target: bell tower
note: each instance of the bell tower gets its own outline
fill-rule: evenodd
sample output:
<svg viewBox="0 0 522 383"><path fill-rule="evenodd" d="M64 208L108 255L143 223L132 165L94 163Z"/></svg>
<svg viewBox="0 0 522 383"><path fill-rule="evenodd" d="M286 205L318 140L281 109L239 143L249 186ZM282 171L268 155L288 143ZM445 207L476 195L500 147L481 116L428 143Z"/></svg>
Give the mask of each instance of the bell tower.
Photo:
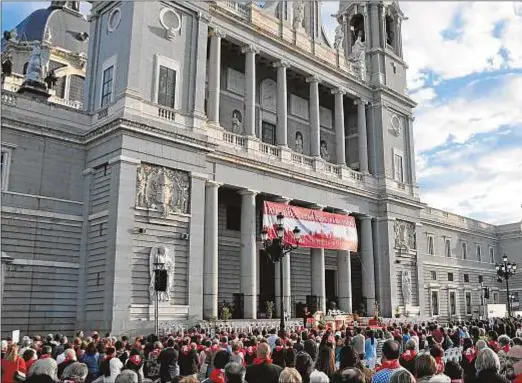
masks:
<svg viewBox="0 0 522 383"><path fill-rule="evenodd" d="M406 77L405 73L407 66L403 60L402 39L402 22L406 19L397 1L341 1L338 14L343 16L347 23L345 50L350 57L358 37L366 44L369 80L374 86L385 86L404 95L406 91Z"/></svg>

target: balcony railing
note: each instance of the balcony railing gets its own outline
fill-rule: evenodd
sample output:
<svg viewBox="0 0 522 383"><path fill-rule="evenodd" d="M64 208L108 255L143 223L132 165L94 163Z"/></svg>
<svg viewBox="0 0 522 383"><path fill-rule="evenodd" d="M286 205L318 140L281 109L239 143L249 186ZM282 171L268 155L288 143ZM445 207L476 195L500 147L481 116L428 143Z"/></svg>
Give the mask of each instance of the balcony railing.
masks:
<svg viewBox="0 0 522 383"><path fill-rule="evenodd" d="M292 161L293 162L297 164L302 165L309 167L313 167L313 158L297 153L291 153L291 157Z"/></svg>
<svg viewBox="0 0 522 383"><path fill-rule="evenodd" d="M245 147L246 145L246 141L245 137L230 132L224 131L222 136L224 141L235 146L241 147Z"/></svg>
<svg viewBox="0 0 522 383"><path fill-rule="evenodd" d="M172 110L166 108L160 107L158 107L158 117L171 121L174 121L175 119L175 112Z"/></svg>
<svg viewBox="0 0 522 383"><path fill-rule="evenodd" d="M342 171L340 166L338 165L327 163L325 163L325 170L327 173L331 173L337 175L337 176L341 176Z"/></svg>
<svg viewBox="0 0 522 383"><path fill-rule="evenodd" d="M249 6L236 1L221 1L217 0L215 4L219 6L235 13L239 16L245 20L249 18Z"/></svg>
<svg viewBox="0 0 522 383"><path fill-rule="evenodd" d="M65 99L54 96L51 96L49 100L50 102L61 105L69 107L75 109L82 109L83 107L83 103L79 101Z"/></svg>
<svg viewBox="0 0 522 383"><path fill-rule="evenodd" d="M281 150L279 147L265 143L262 143L262 141L259 145L259 150L264 153L270 155L275 156L279 158L281 157Z"/></svg>
<svg viewBox="0 0 522 383"><path fill-rule="evenodd" d="M16 106L16 96L12 95L13 94L2 93L1 98L2 104L12 106Z"/></svg>

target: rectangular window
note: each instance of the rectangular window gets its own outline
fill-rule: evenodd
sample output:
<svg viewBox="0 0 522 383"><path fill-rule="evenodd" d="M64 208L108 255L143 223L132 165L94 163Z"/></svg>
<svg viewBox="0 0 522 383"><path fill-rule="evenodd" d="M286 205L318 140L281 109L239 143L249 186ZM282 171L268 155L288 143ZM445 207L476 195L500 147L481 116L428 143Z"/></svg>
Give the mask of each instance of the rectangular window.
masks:
<svg viewBox="0 0 522 383"><path fill-rule="evenodd" d="M0 186L1 190L7 190L10 162L10 151L5 150L7 151L2 150L1 153L1 163L0 182L1 182Z"/></svg>
<svg viewBox="0 0 522 383"><path fill-rule="evenodd" d="M400 155L395 153L394 156L394 174L395 180L400 182L404 182L403 161L403 157Z"/></svg>
<svg viewBox="0 0 522 383"><path fill-rule="evenodd" d="M450 315L456 315L456 293L454 292L450 292L449 298L450 304Z"/></svg>
<svg viewBox="0 0 522 383"><path fill-rule="evenodd" d="M499 302L498 293L496 292L494 293L493 294L493 301L496 305Z"/></svg>
<svg viewBox="0 0 522 383"><path fill-rule="evenodd" d="M274 145L275 145L275 135L276 129L275 125L270 123L264 122L262 122L262 141L269 144Z"/></svg>
<svg viewBox="0 0 522 383"><path fill-rule="evenodd" d="M431 301L432 315L439 315L439 306L438 295L438 291L432 291L431 294Z"/></svg>
<svg viewBox="0 0 522 383"><path fill-rule="evenodd" d="M158 104L171 108L174 108L175 104L176 74L176 71L172 69L162 65L161 64L159 69L158 90Z"/></svg>
<svg viewBox="0 0 522 383"><path fill-rule="evenodd" d="M519 300L519 292L517 291L512 293L514 297L513 301L516 302L520 301Z"/></svg>
<svg viewBox="0 0 522 383"><path fill-rule="evenodd" d="M428 248L427 250L429 255L434 255L434 237L432 236L428 236Z"/></svg>
<svg viewBox="0 0 522 383"><path fill-rule="evenodd" d="M436 271L430 271L431 280L437 280L437 278Z"/></svg>
<svg viewBox="0 0 522 383"><path fill-rule="evenodd" d="M481 283L483 282L483 276L479 275L478 278L478 282Z"/></svg>
<svg viewBox="0 0 522 383"><path fill-rule="evenodd" d="M490 263L495 263L494 250L491 246L489 249L489 253Z"/></svg>
<svg viewBox="0 0 522 383"><path fill-rule="evenodd" d="M465 294L466 312L467 315L471 315L472 310L471 309L471 292L466 292Z"/></svg>
<svg viewBox="0 0 522 383"><path fill-rule="evenodd" d="M226 205L226 226L227 230L240 231L241 229L241 206L230 205Z"/></svg>
<svg viewBox="0 0 522 383"><path fill-rule="evenodd" d="M477 260L480 262L482 261L481 246L482 245L477 244L476 247Z"/></svg>
<svg viewBox="0 0 522 383"><path fill-rule="evenodd" d="M462 259L467 259L467 244L468 243L464 242L462 244Z"/></svg>
<svg viewBox="0 0 522 383"><path fill-rule="evenodd" d="M450 239L446 239L445 242L445 253L446 257L451 257L451 243Z"/></svg>
<svg viewBox="0 0 522 383"><path fill-rule="evenodd" d="M464 274L463 276L464 278L464 282L469 283L469 274Z"/></svg>
<svg viewBox="0 0 522 383"><path fill-rule="evenodd" d="M454 281L454 274L452 273L448 273L448 281Z"/></svg>
<svg viewBox="0 0 522 383"><path fill-rule="evenodd" d="M101 107L102 107L110 103L111 101L113 89L113 76L114 66L109 67L103 71L102 90L101 103Z"/></svg>

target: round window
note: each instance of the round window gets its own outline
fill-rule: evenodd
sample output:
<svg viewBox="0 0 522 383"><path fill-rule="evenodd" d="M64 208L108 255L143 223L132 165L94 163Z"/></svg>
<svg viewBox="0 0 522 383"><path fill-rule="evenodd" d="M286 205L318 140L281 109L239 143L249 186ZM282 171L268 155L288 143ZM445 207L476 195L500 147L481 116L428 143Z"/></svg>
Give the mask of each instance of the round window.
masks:
<svg viewBox="0 0 522 383"><path fill-rule="evenodd" d="M116 8L110 12L108 19L108 30L109 32L113 32L119 25L121 21L121 12L120 8Z"/></svg>
<svg viewBox="0 0 522 383"><path fill-rule="evenodd" d="M162 25L166 30L176 33L180 32L181 26L181 16L173 10L169 8L163 8L160 12L159 18Z"/></svg>

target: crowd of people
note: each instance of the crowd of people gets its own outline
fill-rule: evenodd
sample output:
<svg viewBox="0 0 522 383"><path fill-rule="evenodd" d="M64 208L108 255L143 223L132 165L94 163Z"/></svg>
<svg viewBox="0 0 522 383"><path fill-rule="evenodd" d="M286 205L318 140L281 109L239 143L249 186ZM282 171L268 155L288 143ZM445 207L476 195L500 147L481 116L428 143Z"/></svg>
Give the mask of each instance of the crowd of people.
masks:
<svg viewBox="0 0 522 383"><path fill-rule="evenodd" d="M159 337L154 335L136 337L132 340L125 336L119 338L94 332L87 336L81 331L71 338L60 334L34 337L24 336L18 344L11 339L2 340L2 382L52 383L56 382L81 383L297 383L522 383L522 329L520 320L508 318L488 321L452 322L442 325L436 322L417 323L396 323L388 326L356 327L343 328L339 330L302 328L285 333L275 329L255 328L247 333L221 330L211 331L197 327L190 330ZM452 359L444 357L447 350L457 351L459 357Z"/></svg>

